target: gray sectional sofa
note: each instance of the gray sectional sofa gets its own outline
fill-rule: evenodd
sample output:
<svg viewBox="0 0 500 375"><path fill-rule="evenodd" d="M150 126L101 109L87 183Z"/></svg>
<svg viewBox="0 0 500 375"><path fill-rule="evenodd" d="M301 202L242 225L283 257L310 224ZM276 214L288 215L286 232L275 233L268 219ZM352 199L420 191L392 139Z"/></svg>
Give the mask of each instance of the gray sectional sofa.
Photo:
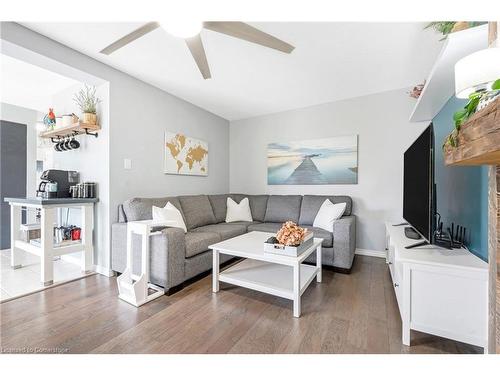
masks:
<svg viewBox="0 0 500 375"><path fill-rule="evenodd" d="M126 264L126 227L128 221L152 219L152 206L164 207L168 201L180 210L186 224L188 232L175 228L166 228L150 238L150 281L171 291L178 289L184 282L212 269L212 252L207 249L212 244L252 231L262 231L276 233L285 221L292 220L313 231L315 237L323 239L322 261L324 265L332 266L339 270L349 272L354 259L356 232L356 219L352 212L352 199L347 196L289 195L261 195L223 194L221 195L205 195L153 198L133 198L119 206L119 222L112 225L112 269L120 273L124 271ZM327 197L334 203L347 202L344 216L334 223L333 233L312 226L315 217L321 205ZM253 222L243 222L225 223L227 196L239 203L245 196L249 199ZM140 273L140 237L133 237L134 273ZM221 263L229 261L231 256L221 255ZM316 261L313 253L309 261Z"/></svg>

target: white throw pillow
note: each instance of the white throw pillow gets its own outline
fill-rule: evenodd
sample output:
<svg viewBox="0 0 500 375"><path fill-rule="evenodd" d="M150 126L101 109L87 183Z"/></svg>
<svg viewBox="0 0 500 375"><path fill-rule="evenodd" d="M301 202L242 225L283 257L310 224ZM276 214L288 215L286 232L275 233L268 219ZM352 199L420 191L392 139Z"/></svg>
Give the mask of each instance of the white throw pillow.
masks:
<svg viewBox="0 0 500 375"><path fill-rule="evenodd" d="M323 203L318 212L314 220L313 226L326 230L333 233L333 223L342 216L345 211L346 207L346 202L334 204L327 198Z"/></svg>
<svg viewBox="0 0 500 375"><path fill-rule="evenodd" d="M226 222L229 223L229 222L242 221L252 222L253 220L250 207L248 198L245 198L238 204L232 199L229 196L227 199L227 205Z"/></svg>
<svg viewBox="0 0 500 375"><path fill-rule="evenodd" d="M165 224L166 226L171 227L183 229L186 234L187 229L182 216L181 212L172 204L169 201L164 208L153 206L152 211L153 222Z"/></svg>

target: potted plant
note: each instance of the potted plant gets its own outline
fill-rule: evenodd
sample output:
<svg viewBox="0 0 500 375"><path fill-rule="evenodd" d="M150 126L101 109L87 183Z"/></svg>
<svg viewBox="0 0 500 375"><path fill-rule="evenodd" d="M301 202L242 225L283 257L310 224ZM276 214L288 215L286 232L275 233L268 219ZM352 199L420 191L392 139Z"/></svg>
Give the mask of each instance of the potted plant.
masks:
<svg viewBox="0 0 500 375"><path fill-rule="evenodd" d="M100 101L100 99L96 97L96 87L90 86L85 85L85 88L80 89L79 93L76 93L73 99L80 109L82 113L82 121L89 124L93 125L97 125L97 116L96 112L97 108L97 105Z"/></svg>
<svg viewBox="0 0 500 375"><path fill-rule="evenodd" d="M494 100L498 100L500 93L500 79L498 79L492 83L490 90L484 90L484 89L471 93L468 101L464 108L455 112L453 116L455 127L451 134L446 137L443 146L443 150L449 150L452 148L457 148L459 145L459 139L462 126L471 116L485 107Z"/></svg>

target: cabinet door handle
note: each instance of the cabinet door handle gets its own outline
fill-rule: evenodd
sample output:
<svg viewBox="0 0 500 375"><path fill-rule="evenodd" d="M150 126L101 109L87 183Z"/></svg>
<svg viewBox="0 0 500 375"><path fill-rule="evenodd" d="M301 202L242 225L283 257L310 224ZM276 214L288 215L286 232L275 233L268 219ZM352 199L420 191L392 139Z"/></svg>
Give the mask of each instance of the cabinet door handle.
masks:
<svg viewBox="0 0 500 375"><path fill-rule="evenodd" d="M390 265L394 264L390 261L387 263Z"/></svg>
<svg viewBox="0 0 500 375"><path fill-rule="evenodd" d="M399 284L395 283L394 282L394 287L399 287Z"/></svg>

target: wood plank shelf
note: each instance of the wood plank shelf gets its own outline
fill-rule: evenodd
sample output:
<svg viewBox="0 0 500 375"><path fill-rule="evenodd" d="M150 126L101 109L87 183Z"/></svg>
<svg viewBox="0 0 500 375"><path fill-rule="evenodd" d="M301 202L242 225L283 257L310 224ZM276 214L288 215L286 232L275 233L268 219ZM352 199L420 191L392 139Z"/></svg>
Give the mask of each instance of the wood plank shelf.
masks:
<svg viewBox="0 0 500 375"><path fill-rule="evenodd" d="M500 97L480 111L472 115L461 127L458 137L458 147L453 147L449 145L445 147L444 154L445 164L449 166L470 165L496 165L500 164Z"/></svg>
<svg viewBox="0 0 500 375"><path fill-rule="evenodd" d="M40 138L54 138L67 136L75 134L85 134L86 130L92 132L99 131L101 128L99 124L91 124L80 121L69 126L61 127L51 130L40 133Z"/></svg>

